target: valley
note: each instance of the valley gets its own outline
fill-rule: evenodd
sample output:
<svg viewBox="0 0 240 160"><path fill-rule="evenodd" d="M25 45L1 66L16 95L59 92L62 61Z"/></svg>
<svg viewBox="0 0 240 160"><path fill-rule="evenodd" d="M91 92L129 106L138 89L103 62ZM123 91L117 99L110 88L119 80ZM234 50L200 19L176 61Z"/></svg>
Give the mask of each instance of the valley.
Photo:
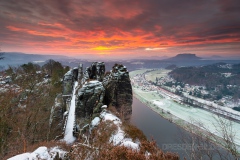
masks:
<svg viewBox="0 0 240 160"><path fill-rule="evenodd" d="M236 121L231 121L226 119L221 116L217 116L214 112L205 108L205 109L198 107L184 104L182 101L182 97L171 92L166 90L165 88L160 88L148 82L155 79L153 75L162 77L167 76L168 71L164 70L156 70L142 69L144 70L139 70L131 72L130 73L134 95L138 99L149 107L163 117L189 131L188 125L195 126L201 130L206 131L206 134L211 133L218 137L222 137L223 135L219 128L221 126L217 126L219 119L227 123L225 124L231 124L232 128L232 132L235 133L234 142L237 146L238 150L240 145L240 136L236 133L240 133L240 124ZM234 117L237 121L239 118L239 113L237 113L231 109L231 112L228 112L230 114L225 114L228 110L224 110L223 114L232 118L232 112L235 112ZM215 113L223 112L216 107L215 109Z"/></svg>

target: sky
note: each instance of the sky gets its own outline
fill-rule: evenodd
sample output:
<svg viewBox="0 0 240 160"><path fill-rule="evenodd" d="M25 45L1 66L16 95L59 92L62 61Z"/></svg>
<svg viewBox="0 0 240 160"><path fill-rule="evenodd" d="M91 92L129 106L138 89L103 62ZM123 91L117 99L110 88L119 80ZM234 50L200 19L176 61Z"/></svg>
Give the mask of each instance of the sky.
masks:
<svg viewBox="0 0 240 160"><path fill-rule="evenodd" d="M226 56L240 56L240 0L0 0L0 47L3 52L20 52L34 54L57 54L78 57L98 57L128 58L173 56L180 53L193 53L199 56L209 56L213 55Z"/></svg>

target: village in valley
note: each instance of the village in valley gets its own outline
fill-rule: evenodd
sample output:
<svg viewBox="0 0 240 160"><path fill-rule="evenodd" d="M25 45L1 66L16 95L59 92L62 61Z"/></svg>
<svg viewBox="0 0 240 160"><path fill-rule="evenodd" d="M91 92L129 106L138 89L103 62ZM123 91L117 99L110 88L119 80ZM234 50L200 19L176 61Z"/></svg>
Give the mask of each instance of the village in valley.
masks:
<svg viewBox="0 0 240 160"><path fill-rule="evenodd" d="M236 121L240 122L240 112L233 109L231 109L235 107L239 107L240 103L239 100L234 102L230 96L223 96L221 99L213 101L207 98L210 93L207 90L205 86L201 86L185 84L180 82L178 82L169 75L167 74L172 70L160 69L146 69L144 70L140 70L133 76L131 76L131 81L133 88L147 92L154 92L160 96L171 100L179 104L203 109L222 116L226 116Z"/></svg>

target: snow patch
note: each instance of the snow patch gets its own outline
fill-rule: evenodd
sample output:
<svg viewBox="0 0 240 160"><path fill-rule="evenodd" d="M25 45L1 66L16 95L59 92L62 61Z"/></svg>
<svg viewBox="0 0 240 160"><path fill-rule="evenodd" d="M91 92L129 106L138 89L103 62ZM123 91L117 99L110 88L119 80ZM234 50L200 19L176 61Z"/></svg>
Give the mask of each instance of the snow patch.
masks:
<svg viewBox="0 0 240 160"><path fill-rule="evenodd" d="M100 108L105 109L107 108L107 105L104 105Z"/></svg>
<svg viewBox="0 0 240 160"><path fill-rule="evenodd" d="M95 117L91 122L91 126L93 127L98 125L100 122L100 118L99 117Z"/></svg>
<svg viewBox="0 0 240 160"><path fill-rule="evenodd" d="M157 106L160 105L158 106L163 106L165 104L162 102L154 100L153 103L157 105Z"/></svg>
<svg viewBox="0 0 240 160"><path fill-rule="evenodd" d="M103 112L100 114L100 116L104 121L108 120L113 121L115 125L121 124L121 120L117 117L111 113Z"/></svg>
<svg viewBox="0 0 240 160"><path fill-rule="evenodd" d="M135 150L139 150L139 144L134 142L133 142L131 138L126 138L125 135L126 135L124 131L121 129L121 125L122 123L120 119L111 113L107 113L104 109L100 115L100 116L102 119L102 120L106 121L108 120L113 122L117 127L118 128L116 133L112 134L109 140L110 143L113 143L113 145L117 145L126 146L124 147L130 148Z"/></svg>
<svg viewBox="0 0 240 160"><path fill-rule="evenodd" d="M91 81L88 83L99 83L99 81L95 80Z"/></svg>
<svg viewBox="0 0 240 160"><path fill-rule="evenodd" d="M128 148L136 150L139 150L139 145L136 143L132 142L132 140L126 140L128 141L123 141L122 145Z"/></svg>
<svg viewBox="0 0 240 160"><path fill-rule="evenodd" d="M20 154L8 159L9 160L37 160L41 159L48 160L54 160L54 159L58 153L59 157L59 158L63 159L67 152L65 151L64 151L58 147L56 147L48 149L47 147L43 146L42 146L38 148L33 152L31 153L26 153Z"/></svg>

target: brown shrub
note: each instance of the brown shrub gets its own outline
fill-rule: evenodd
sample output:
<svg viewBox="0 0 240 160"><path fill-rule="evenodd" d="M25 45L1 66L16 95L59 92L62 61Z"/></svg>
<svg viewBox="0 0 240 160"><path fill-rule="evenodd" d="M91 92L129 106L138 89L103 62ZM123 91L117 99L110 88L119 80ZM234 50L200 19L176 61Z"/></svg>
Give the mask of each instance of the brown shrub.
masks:
<svg viewBox="0 0 240 160"><path fill-rule="evenodd" d="M98 125L96 129L94 129L91 136L92 142L95 145L93 146L100 147L101 149L102 144L107 143L109 143L109 140L112 134L114 134L117 130L117 126L111 121L107 121L109 120L102 122Z"/></svg>
<svg viewBox="0 0 240 160"><path fill-rule="evenodd" d="M144 154L140 154L139 152L135 150L129 149L127 147L121 146L117 146L109 145L104 149L100 151L99 156L99 160L145 160L146 158Z"/></svg>
<svg viewBox="0 0 240 160"><path fill-rule="evenodd" d="M134 141L138 139L138 140L142 141L146 141L147 139L143 132L136 127L137 126L132 125L127 122L123 122L122 127L124 131L127 135L129 137L133 139Z"/></svg>
<svg viewBox="0 0 240 160"><path fill-rule="evenodd" d="M119 113L115 107L116 106L109 105L107 109L108 110L113 114L122 120L122 119Z"/></svg>
<svg viewBox="0 0 240 160"><path fill-rule="evenodd" d="M48 148L56 147L57 146L63 150L68 151L72 148L71 147L65 143L64 142L56 141L52 141L46 142L48 141L44 141L42 142L36 143L32 145L30 145L27 147L25 152L32 152L36 150L38 148L42 146L44 146ZM21 154L22 154L22 153L16 150L10 150L12 151L8 153L3 159L7 159L16 155Z"/></svg>

